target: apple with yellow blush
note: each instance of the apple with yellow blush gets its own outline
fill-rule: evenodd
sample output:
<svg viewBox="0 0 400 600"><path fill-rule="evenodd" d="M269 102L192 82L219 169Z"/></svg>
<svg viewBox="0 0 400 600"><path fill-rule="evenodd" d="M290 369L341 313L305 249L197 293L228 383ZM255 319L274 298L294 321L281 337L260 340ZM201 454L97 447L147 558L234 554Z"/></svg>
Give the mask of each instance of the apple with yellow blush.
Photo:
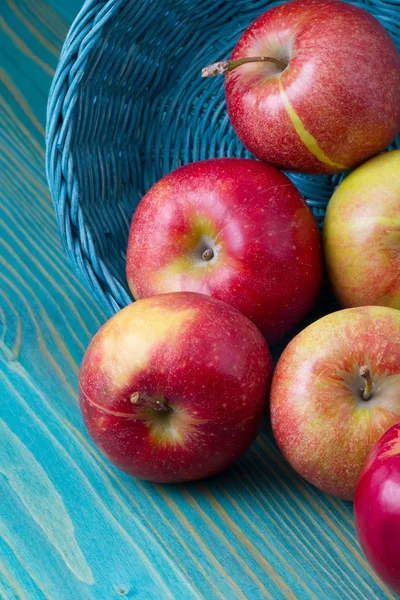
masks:
<svg viewBox="0 0 400 600"><path fill-rule="evenodd" d="M137 301L125 308L109 320L94 337L84 357L80 372L80 402L85 424L95 444L119 468L137 477L156 482L183 482L210 476L227 467L247 449L257 434L266 408L272 369L271 357L266 342L253 323L231 306L204 295L183 292L166 294Z"/></svg>
<svg viewBox="0 0 400 600"><path fill-rule="evenodd" d="M400 311L386 307L357 307L334 312L311 324L293 339L283 352L274 374L271 391L271 417L273 433L282 452L294 469L309 482L324 491L344 499L352 500L361 470L372 446L388 428L400 420Z"/></svg>
<svg viewBox="0 0 400 600"><path fill-rule="evenodd" d="M400 150L394 150L375 157L353 171L338 187L328 204L323 231L325 256L328 274L333 289L340 303L345 307L368 305L381 305L400 309Z"/></svg>
<svg viewBox="0 0 400 600"><path fill-rule="evenodd" d="M299 322L312 308L318 295L322 277L322 256L320 235L315 218L293 183L280 171L259 161L245 159L221 158L191 163L171 172L154 185L141 200L133 216L128 242L126 267L128 284L136 299L172 291L192 291L209 295L232 305L254 322L270 344L276 342Z"/></svg>

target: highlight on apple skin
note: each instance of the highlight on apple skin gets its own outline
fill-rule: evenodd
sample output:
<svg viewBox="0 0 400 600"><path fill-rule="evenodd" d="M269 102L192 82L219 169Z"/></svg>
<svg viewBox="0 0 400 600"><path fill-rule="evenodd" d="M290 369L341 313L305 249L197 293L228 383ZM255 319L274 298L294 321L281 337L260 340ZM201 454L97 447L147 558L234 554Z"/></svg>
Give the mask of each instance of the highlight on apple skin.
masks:
<svg viewBox="0 0 400 600"><path fill-rule="evenodd" d="M375 157L356 169L339 185L328 204L324 225L324 242L325 256L328 274L334 292L343 307L370 305L382 305L400 309L400 150L394 150Z"/></svg>
<svg viewBox="0 0 400 600"><path fill-rule="evenodd" d="M242 35L231 56L231 68L236 62L241 65L227 71L225 78L225 93L230 120L241 142L255 156L285 170L326 174L344 171L359 164L388 146L400 131L400 55L388 32L371 14L352 4L330 0L295 0L270 9L259 17ZM274 58L278 62L251 62L240 64L242 59L261 56Z"/></svg>
<svg viewBox="0 0 400 600"><path fill-rule="evenodd" d="M275 342L296 325L315 304L322 280L322 256L320 235L314 216L296 188L285 175L273 167L254 160L226 158L202 161L186 165L165 176L148 191L139 204L132 219L127 251L127 280L132 293L136 299L166 292L179 291L193 291L207 294L233 305L256 324L270 344Z"/></svg>
<svg viewBox="0 0 400 600"><path fill-rule="evenodd" d="M280 449L293 468L305 479L323 491L348 500L353 498L357 481L371 447L389 427L400 420L400 310L384 307L361 307L337 311L326 316L307 327L291 341L282 354L273 377L270 400L272 429Z"/></svg>
<svg viewBox="0 0 400 600"><path fill-rule="evenodd" d="M95 444L119 468L137 477L156 482L183 482L210 476L227 467L247 449L256 437L266 408L272 369L271 357L266 342L253 323L231 306L204 295L184 292L162 295L141 300L130 305L111 318L97 333L86 352L80 371L80 403L85 424Z"/></svg>
<svg viewBox="0 0 400 600"><path fill-rule="evenodd" d="M360 476L355 493L354 508L355 527L362 550L370 563L380 577L395 593L400 594L400 422L388 430L372 449Z"/></svg>

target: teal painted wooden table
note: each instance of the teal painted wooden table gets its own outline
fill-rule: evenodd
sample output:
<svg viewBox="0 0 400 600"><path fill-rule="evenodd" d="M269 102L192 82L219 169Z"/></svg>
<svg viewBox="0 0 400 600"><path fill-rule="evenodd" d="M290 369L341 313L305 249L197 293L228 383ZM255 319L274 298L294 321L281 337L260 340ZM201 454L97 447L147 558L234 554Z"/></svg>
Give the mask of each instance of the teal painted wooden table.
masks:
<svg viewBox="0 0 400 600"><path fill-rule="evenodd" d="M110 600L123 597L143 600L240 599L371 599L395 598L366 566L355 536L351 505L319 493L296 476L277 451L266 426L251 450L233 469L210 481L182 486L156 486L136 481L113 468L94 448L83 427L77 401L77 373L86 345L106 317L69 269L61 249L44 172L44 134L46 98L62 42L81 2L74 0L0 0L2 33L1 112L0 354L0 591L1 599Z"/></svg>

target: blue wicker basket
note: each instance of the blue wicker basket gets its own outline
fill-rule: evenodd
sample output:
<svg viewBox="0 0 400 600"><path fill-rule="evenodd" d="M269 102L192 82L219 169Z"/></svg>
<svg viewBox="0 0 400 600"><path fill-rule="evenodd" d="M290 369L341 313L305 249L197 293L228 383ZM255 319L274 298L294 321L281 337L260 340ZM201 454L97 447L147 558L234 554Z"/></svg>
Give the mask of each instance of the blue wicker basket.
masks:
<svg viewBox="0 0 400 600"><path fill-rule="evenodd" d="M63 245L74 269L110 316L132 300L125 279L125 254L129 225L134 210L141 197L161 176L183 164L205 158L229 156L250 156L241 145L230 126L225 105L222 78L201 80L201 68L218 59L227 58L244 29L267 8L280 3L265 0L136 0L87 0L71 28L64 45L49 96L47 127L47 174ZM317 219L322 222L328 200L343 175L316 177L297 175L289 175L312 208ZM357 2L382 22L400 49L400 0L364 0ZM327 312L328 307L321 306L321 312ZM399 137L394 144L400 148Z"/></svg>

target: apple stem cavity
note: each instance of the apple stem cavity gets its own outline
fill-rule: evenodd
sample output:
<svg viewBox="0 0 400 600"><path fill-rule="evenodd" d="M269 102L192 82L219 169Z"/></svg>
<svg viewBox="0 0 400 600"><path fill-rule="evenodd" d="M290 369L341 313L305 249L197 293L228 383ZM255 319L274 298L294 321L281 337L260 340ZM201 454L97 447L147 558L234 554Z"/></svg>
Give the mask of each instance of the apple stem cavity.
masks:
<svg viewBox="0 0 400 600"><path fill-rule="evenodd" d="M201 256L204 261L209 261L213 259L214 257L214 252L211 248L207 248L202 254Z"/></svg>
<svg viewBox="0 0 400 600"><path fill-rule="evenodd" d="M361 391L363 400L368 401L371 397L373 384L372 379L369 368L368 367L364 365L359 370L359 375L364 379L365 385L364 389L362 390Z"/></svg>
<svg viewBox="0 0 400 600"><path fill-rule="evenodd" d="M158 399L150 398L140 394L139 392L135 392L130 396L130 401L134 404L140 407L146 408L150 408L156 411L163 412L171 411L171 407L164 402Z"/></svg>
<svg viewBox="0 0 400 600"><path fill-rule="evenodd" d="M273 57L263 56L259 56L255 57L248 57L232 60L226 60L214 63L203 68L202 71L202 77L211 77L224 74L244 64L258 62L267 62L275 64L279 68L284 71L288 65L288 62Z"/></svg>

